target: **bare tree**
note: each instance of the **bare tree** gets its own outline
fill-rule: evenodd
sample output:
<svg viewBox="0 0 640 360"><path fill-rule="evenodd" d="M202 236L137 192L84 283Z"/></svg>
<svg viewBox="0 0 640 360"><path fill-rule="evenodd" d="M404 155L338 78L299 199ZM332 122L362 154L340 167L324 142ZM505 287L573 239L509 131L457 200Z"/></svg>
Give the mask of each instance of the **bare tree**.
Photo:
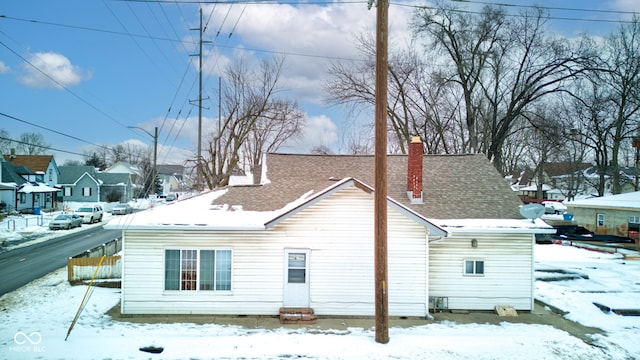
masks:
<svg viewBox="0 0 640 360"><path fill-rule="evenodd" d="M9 154L12 147L12 145L13 141L11 140L9 132L3 129L0 129L0 155L3 154Z"/></svg>
<svg viewBox="0 0 640 360"><path fill-rule="evenodd" d="M545 177L544 168L549 161L562 147L562 129L561 122L557 119L558 113L554 108L547 108L539 105L532 113L528 120L530 127L525 131L528 135L527 148L529 156L534 167L534 173L537 179L536 184L537 184L536 199L543 199L543 186L547 180Z"/></svg>
<svg viewBox="0 0 640 360"><path fill-rule="evenodd" d="M433 49L439 50L450 60L453 67L451 74L447 76L449 81L456 83L461 89L465 107L465 112L464 116L470 152L479 152L476 121L478 117L478 106L477 93L488 65L489 58L498 44L504 36L504 29L507 23L505 13L502 8L489 6L485 6L479 15L472 15L467 12L462 12L455 6L442 3L434 10L425 8L416 12L412 25L416 34L428 34Z"/></svg>
<svg viewBox="0 0 640 360"><path fill-rule="evenodd" d="M45 141L43 135L38 133L30 132L25 132L20 135L19 139L18 144L16 148L17 153L25 155L41 155L46 154L49 149L51 145Z"/></svg>
<svg viewBox="0 0 640 360"><path fill-rule="evenodd" d="M220 129L210 134L206 152L200 165L209 189L227 185L232 172L237 168L243 155L242 150L243 146L248 146L252 153L250 158L253 165L259 164L260 158L257 154L266 149L275 149L281 145L287 135L293 135L300 131L302 116L295 102L277 97L278 85L285 58L275 58L261 61L258 70L251 70L243 58L236 61L225 70L226 85L222 95L222 107L225 114L220 120ZM252 146L246 145L253 135L256 142Z"/></svg>
<svg viewBox="0 0 640 360"><path fill-rule="evenodd" d="M615 195L621 192L621 182L619 163L619 155L621 146L624 141L629 141L636 133L640 119L640 20L639 16L634 16L632 23L621 24L615 33L609 36L606 43L606 53L610 56L607 60L608 70L604 74L610 92L609 99L614 105L613 111L615 115L613 141L611 154L612 172L612 191Z"/></svg>
<svg viewBox="0 0 640 360"><path fill-rule="evenodd" d="M449 153L459 151L452 146L451 139L459 139L459 129L454 122L457 117L457 105L449 100L448 83L441 81L440 73L429 70L428 66L413 49L397 50L392 47L389 57L389 83L387 115L389 122L389 136L390 151L395 152L406 153L406 145L414 135L418 135L423 139L426 153ZM369 34L358 34L354 40L363 57L361 61L342 61L331 64L328 71L332 76L325 84L325 89L330 103L355 107L370 108L375 105L375 39Z"/></svg>
<svg viewBox="0 0 640 360"><path fill-rule="evenodd" d="M267 110L257 119L254 126L246 140L243 144L243 153L253 175L254 180L254 184L258 184L260 180L262 161L262 154L277 151L286 141L297 138L301 136L305 117L304 113L300 110L296 102L285 99L274 99Z"/></svg>
<svg viewBox="0 0 640 360"><path fill-rule="evenodd" d="M570 115L574 122L571 132L572 139L585 148L589 152L595 163L597 172L597 180L584 179L596 189L599 196L604 195L606 187L606 179L609 167L610 157L615 130L615 122L611 115L615 112L609 99L606 87L597 76L591 76L577 83L573 92L574 96L570 106Z"/></svg>

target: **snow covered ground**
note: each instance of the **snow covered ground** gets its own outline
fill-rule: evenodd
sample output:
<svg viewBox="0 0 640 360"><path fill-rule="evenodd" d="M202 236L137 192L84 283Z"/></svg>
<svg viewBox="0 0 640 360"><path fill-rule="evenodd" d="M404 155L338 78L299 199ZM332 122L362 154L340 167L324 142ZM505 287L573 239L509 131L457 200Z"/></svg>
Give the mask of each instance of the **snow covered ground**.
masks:
<svg viewBox="0 0 640 360"><path fill-rule="evenodd" d="M548 270L555 269L587 275L588 279L542 282L536 281L536 297L566 312L565 317L582 324L603 329L606 334L593 336L592 346L552 326L506 323L498 325L480 324L435 323L407 328L393 327L389 330L390 343L376 344L374 328L350 328L346 330L319 330L312 327L302 329L282 327L275 329L258 329L227 325L200 325L189 323L159 324L132 323L113 320L105 313L119 302L119 289L94 288L88 303L66 341L67 332L86 290L87 286L70 286L66 280L66 269L61 269L0 298L0 358L15 359L221 359L425 359L634 359L640 354L640 316L620 316L613 312L605 313L592 303L596 302L617 309L640 309L640 261L624 260L620 254L608 254L559 245L536 245L537 276L548 278L559 274ZM140 346L161 346L165 350L160 354L151 354L139 351Z"/></svg>

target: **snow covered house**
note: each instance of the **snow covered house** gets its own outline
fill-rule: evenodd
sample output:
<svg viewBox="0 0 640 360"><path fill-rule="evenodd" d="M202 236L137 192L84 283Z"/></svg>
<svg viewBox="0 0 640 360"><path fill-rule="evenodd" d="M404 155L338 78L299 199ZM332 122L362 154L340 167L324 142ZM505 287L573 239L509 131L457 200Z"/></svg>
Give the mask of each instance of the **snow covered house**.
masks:
<svg viewBox="0 0 640 360"><path fill-rule="evenodd" d="M640 238L640 191L606 196L581 199L565 203L569 212L574 215L574 221L592 231L598 234L613 235L633 238L638 245Z"/></svg>
<svg viewBox="0 0 640 360"><path fill-rule="evenodd" d="M310 308L318 315L370 316L374 314L374 221L373 156L266 154L260 185L234 186L162 207L112 220L106 227L123 229L123 268L121 310L122 314L221 314L276 315L282 307ZM389 314L393 316L426 316L432 307L491 310L497 305L510 305L520 310L531 310L533 306L533 246L535 233L552 231L542 222L522 219L518 210L521 202L483 155L422 155L422 143L416 141L410 145L410 156L388 156L388 268Z"/></svg>

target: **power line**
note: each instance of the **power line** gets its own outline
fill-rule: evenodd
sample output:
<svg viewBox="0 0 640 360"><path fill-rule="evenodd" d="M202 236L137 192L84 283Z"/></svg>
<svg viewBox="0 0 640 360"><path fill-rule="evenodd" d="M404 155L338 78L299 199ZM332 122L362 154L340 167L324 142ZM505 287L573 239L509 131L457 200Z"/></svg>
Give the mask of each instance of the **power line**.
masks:
<svg viewBox="0 0 640 360"><path fill-rule="evenodd" d="M0 44L12 53L44 76L76 98L96 111L104 116L108 119L124 127L127 127L125 125L85 99L70 89L59 82L44 71L39 68L7 45L4 42L0 41Z"/></svg>
<svg viewBox="0 0 640 360"><path fill-rule="evenodd" d="M601 12L622 14L631 15L636 15L637 13L632 12L599 10L589 9L552 8L552 7L537 6L533 5L518 5L501 3L478 2L462 0L450 0L455 2L484 4L504 7L535 8L547 10L564 10L596 12ZM607 19L579 18L572 17L550 16L546 16L545 18L550 20L573 21L577 21L618 24L621 23L633 23L633 20L629 20L617 19L619 20ZM438 7L427 5L418 5L399 3L391 3L393 5L418 9L438 10ZM453 12L478 15L483 13L481 11L469 10L457 8L449 10ZM520 14L505 14L506 16L513 17L520 17Z"/></svg>
<svg viewBox="0 0 640 360"><path fill-rule="evenodd" d="M52 150L70 154L82 156L83 156L84 158L85 154L81 154L65 150L54 148L53 147L36 144L26 142L9 138L7 138L0 136L0 139L9 141L13 142L41 148L49 150Z"/></svg>
<svg viewBox="0 0 640 360"><path fill-rule="evenodd" d="M70 135L61 132L56 130L52 129L36 124L30 122L4 113L0 112L0 116L3 116L7 118L27 124L35 127L55 133L75 140L99 147L109 150L113 150L108 147L103 145L96 144L80 138Z"/></svg>
<svg viewBox="0 0 640 360"><path fill-rule="evenodd" d="M616 14L633 15L638 13L636 12L613 10L587 9L583 8L556 7L537 5L526 5L505 3L495 2L477 1L469 0L449 0L453 2L458 2L475 4L492 5L508 7L525 8L537 9L537 8L549 10L571 11L580 12L607 13Z"/></svg>

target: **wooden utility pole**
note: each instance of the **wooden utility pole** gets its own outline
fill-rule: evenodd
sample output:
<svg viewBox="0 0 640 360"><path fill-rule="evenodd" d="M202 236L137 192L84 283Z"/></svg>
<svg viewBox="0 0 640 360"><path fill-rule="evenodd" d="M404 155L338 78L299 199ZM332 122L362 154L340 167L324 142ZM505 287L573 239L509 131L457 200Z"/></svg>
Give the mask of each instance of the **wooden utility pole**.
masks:
<svg viewBox="0 0 640 360"><path fill-rule="evenodd" d="M375 336L376 342L385 344L389 342L388 327L387 246L387 115L388 37L388 0L377 0L376 64L375 105L375 175L375 194L374 198L375 226L374 234L375 238L375 325L376 329Z"/></svg>

